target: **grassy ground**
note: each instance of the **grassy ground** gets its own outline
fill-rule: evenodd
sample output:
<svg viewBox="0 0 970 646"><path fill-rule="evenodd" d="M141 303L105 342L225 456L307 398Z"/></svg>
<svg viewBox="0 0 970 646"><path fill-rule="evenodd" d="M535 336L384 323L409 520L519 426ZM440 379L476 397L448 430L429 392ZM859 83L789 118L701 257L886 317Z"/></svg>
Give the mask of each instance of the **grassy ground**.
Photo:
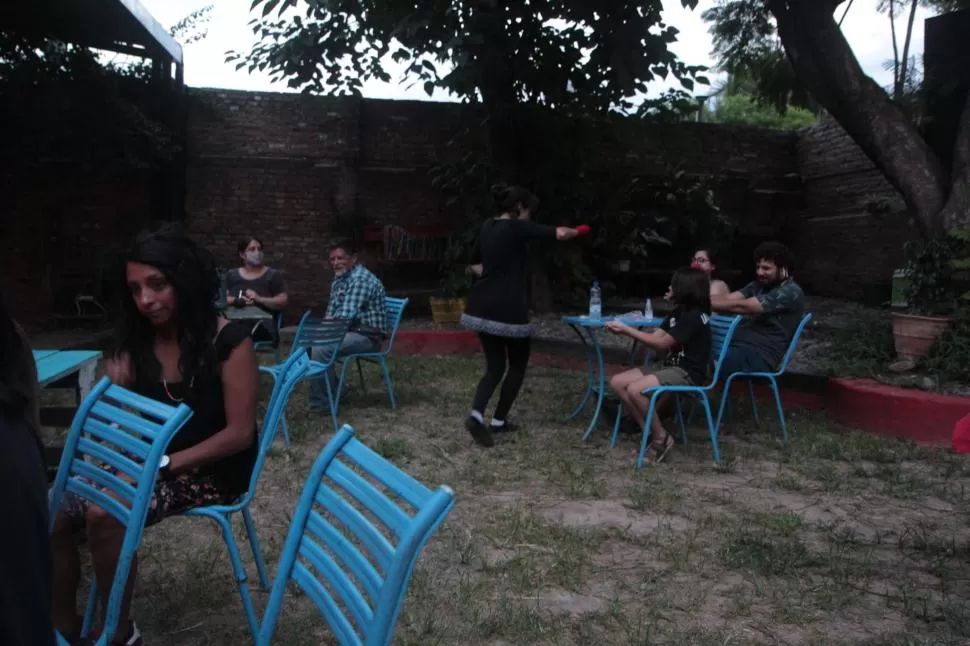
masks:
<svg viewBox="0 0 970 646"><path fill-rule="evenodd" d="M366 443L429 485L448 484L457 492L457 506L421 557L399 623L395 643L410 645L521 644L893 644L970 644L970 534L964 488L970 483L970 465L964 457L834 429L818 418L794 412L789 420L793 440L783 444L770 417L761 432L737 422L723 438L724 467L714 468L705 431L693 428L689 447L677 447L664 464L634 472L635 444L629 439L609 450L605 429L584 446L580 440L583 421L563 422L581 390L583 375L546 368L532 369L516 411L522 434L487 451L474 446L461 426L480 367L475 359L397 358L392 367L401 408L391 412L375 373L369 373L370 394L353 393L341 415ZM149 644L243 644L249 637L219 532L203 520L176 518L146 532L135 613ZM307 417L303 387L288 409L295 446L288 452L275 447L255 499L254 516L272 571L309 465L332 434L329 421ZM335 644L310 601L292 593L280 621L276 644ZM263 608L267 595L255 591L257 607Z"/></svg>

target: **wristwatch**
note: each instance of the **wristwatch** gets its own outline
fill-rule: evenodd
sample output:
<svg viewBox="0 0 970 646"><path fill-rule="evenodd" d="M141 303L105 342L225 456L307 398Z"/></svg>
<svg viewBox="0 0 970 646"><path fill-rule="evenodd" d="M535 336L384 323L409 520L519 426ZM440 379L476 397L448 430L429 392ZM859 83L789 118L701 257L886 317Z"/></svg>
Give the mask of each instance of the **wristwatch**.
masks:
<svg viewBox="0 0 970 646"><path fill-rule="evenodd" d="M172 479L174 475L171 470L170 467L171 460L169 455L163 455L160 462L159 469L159 473L162 479L167 480Z"/></svg>

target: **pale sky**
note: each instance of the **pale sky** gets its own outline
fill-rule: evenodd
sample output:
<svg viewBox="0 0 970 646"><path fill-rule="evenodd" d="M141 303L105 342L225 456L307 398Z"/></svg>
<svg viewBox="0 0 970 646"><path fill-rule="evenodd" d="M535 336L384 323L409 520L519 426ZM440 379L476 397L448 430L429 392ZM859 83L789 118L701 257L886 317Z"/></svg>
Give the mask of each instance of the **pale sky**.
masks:
<svg viewBox="0 0 970 646"><path fill-rule="evenodd" d="M253 42L253 36L248 25L250 0L139 0L166 29L191 12L208 4L214 5L206 39L184 47L185 79L188 86L266 91L290 91L283 83L275 84L270 82L268 75L236 71L233 64L225 63L225 53L229 50L247 51ZM893 57L889 18L874 11L878 0L857 0L841 26L864 70L882 86L892 84L892 71L883 69L883 62ZM664 19L680 31L674 50L686 64L712 65L711 40L701 16L702 11L714 4L713 0L701 0L695 11L683 9L680 0L664 0ZM371 81L364 86L363 92L366 97L377 98L429 100L419 83L409 88L400 84ZM929 14L919 8L913 36L912 55L919 56L923 49L923 21ZM674 84L657 82L650 89L659 92ZM434 100L451 100L445 93L437 91ZM706 94L709 90L699 85L696 92ZM836 14L841 17L842 6Z"/></svg>

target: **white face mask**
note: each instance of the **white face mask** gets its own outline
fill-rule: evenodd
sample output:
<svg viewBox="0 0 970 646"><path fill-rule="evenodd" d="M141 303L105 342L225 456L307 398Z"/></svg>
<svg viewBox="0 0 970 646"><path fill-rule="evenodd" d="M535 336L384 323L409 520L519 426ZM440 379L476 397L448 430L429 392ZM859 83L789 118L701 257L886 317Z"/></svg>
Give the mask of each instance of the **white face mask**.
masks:
<svg viewBox="0 0 970 646"><path fill-rule="evenodd" d="M245 256L246 262L252 265L257 266L262 265L263 259L263 251L246 251Z"/></svg>

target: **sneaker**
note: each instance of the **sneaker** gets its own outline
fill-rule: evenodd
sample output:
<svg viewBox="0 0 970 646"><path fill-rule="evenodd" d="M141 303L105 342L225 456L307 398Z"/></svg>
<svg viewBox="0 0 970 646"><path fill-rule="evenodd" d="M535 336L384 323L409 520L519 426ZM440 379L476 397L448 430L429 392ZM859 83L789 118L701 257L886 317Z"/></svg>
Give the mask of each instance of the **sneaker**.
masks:
<svg viewBox="0 0 970 646"><path fill-rule="evenodd" d="M465 421L465 426L477 444L487 447L492 447L494 444L494 439L491 430L482 423L470 415Z"/></svg>
<svg viewBox="0 0 970 646"><path fill-rule="evenodd" d="M125 638L121 640L113 640L112 642L113 646L143 646L143 638L135 622L132 619L129 623L129 631Z"/></svg>
<svg viewBox="0 0 970 646"><path fill-rule="evenodd" d="M498 426L490 425L490 429L492 433L514 433L519 431L521 427L517 424L506 420L506 421L502 426Z"/></svg>

